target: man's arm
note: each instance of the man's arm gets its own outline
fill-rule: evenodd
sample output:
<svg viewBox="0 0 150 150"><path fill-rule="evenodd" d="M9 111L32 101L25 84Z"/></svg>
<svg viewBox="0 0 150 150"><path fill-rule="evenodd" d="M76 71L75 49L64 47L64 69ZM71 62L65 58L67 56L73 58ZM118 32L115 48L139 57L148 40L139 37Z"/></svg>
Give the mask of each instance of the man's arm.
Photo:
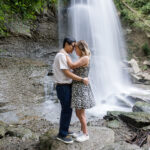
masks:
<svg viewBox="0 0 150 150"><path fill-rule="evenodd" d="M82 82L87 85L88 85L89 81L88 78L83 78L76 75L67 69L63 69L64 74L68 77L74 80Z"/></svg>
<svg viewBox="0 0 150 150"><path fill-rule="evenodd" d="M67 57L63 54L59 56L59 62L60 68L64 73L66 76L74 80L83 82L84 84L88 85L88 81L89 83L88 78L84 78L84 79L74 74L70 71L69 72L69 68L67 64L66 58Z"/></svg>

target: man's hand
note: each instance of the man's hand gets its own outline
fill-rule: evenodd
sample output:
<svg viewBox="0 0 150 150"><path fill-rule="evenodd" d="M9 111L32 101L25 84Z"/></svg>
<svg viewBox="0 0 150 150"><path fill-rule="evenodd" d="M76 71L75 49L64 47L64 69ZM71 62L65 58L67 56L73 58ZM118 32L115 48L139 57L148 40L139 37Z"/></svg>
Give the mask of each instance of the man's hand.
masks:
<svg viewBox="0 0 150 150"><path fill-rule="evenodd" d="M83 83L86 85L90 84L89 83L89 79L87 78L83 78Z"/></svg>
<svg viewBox="0 0 150 150"><path fill-rule="evenodd" d="M86 85L90 84L89 83L89 82L88 78L82 78L78 76L73 73L68 69L62 69L62 70L66 76L74 80L84 83Z"/></svg>

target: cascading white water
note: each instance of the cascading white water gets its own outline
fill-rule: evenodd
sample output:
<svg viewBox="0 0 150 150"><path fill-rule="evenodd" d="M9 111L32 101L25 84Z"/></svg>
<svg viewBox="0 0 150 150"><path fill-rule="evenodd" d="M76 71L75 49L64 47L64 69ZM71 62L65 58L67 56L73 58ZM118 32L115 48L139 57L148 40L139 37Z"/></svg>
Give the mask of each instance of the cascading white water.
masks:
<svg viewBox="0 0 150 150"><path fill-rule="evenodd" d="M92 53L90 73L90 76L89 76L94 95L97 103L97 106L90 111L94 114L103 114L109 110L122 110L127 111L131 108L132 104L129 100L124 97L123 94L128 92L130 86L130 82L127 74L122 67L125 66L126 56L126 49L122 33L122 30L119 19L113 0L71 0L70 6L67 9L67 24L63 24L62 20L62 10L66 12L66 9L59 9L59 17L61 18L59 22L59 34L61 39L65 34L73 37L77 40L84 40L87 42ZM121 105L123 101L125 105ZM62 0L60 0L59 3L62 2Z"/></svg>

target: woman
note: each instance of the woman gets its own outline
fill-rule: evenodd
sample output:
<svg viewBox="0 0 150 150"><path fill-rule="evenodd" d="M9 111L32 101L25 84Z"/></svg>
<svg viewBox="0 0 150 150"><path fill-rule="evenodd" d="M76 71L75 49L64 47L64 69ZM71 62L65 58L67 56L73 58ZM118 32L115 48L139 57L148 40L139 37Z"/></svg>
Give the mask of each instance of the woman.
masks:
<svg viewBox="0 0 150 150"><path fill-rule="evenodd" d="M93 95L90 85L85 85L82 83L77 81L73 81L72 86L72 102L71 107L76 109L76 115L78 118L81 124L81 131L77 133L74 134L74 137L76 137L76 141L81 142L85 141L89 139L89 135L88 134L86 121L85 110L91 108L96 105L95 104ZM82 77L82 78L87 77L89 73L90 55L90 51L86 42L82 40L76 43L75 49L76 53L79 57L78 61L77 61L73 63L68 55L67 58L68 65L69 65L72 70L73 68L74 74L75 74Z"/></svg>

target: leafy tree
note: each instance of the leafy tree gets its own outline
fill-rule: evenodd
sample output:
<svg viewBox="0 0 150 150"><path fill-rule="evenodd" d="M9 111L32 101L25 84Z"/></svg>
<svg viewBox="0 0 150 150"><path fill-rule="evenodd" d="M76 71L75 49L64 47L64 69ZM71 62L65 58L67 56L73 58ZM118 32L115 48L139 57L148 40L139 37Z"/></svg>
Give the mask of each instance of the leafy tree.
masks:
<svg viewBox="0 0 150 150"><path fill-rule="evenodd" d="M123 21L131 26L139 28L144 31L150 31L150 1L148 0L114 0L117 7L121 14L121 17Z"/></svg>
<svg viewBox="0 0 150 150"><path fill-rule="evenodd" d="M10 20L12 20L17 17L21 19L22 20L26 20L31 21L36 19L36 15L42 13L44 8L44 7L53 5L57 3L57 0L0 0L0 36L4 36L7 35L7 31L6 24L9 23Z"/></svg>

